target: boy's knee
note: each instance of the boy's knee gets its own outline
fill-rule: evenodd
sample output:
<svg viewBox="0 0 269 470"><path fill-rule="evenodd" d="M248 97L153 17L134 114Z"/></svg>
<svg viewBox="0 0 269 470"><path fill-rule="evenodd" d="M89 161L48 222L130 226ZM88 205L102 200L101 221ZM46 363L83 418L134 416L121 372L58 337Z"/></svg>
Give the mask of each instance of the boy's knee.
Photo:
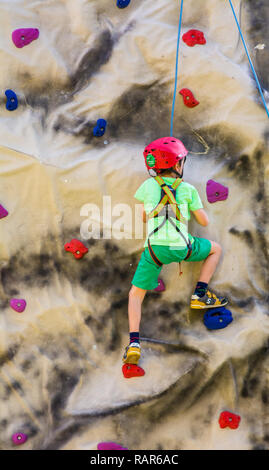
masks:
<svg viewBox="0 0 269 470"><path fill-rule="evenodd" d="M211 253L216 253L221 254L222 252L222 248L220 244L216 242L212 242L211 240L211 245L212 245L211 249Z"/></svg>

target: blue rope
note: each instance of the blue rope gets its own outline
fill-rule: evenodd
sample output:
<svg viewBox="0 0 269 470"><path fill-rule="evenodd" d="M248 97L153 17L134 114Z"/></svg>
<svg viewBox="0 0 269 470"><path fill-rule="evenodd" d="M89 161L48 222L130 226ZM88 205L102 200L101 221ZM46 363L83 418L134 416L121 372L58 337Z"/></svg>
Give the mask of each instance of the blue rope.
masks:
<svg viewBox="0 0 269 470"><path fill-rule="evenodd" d="M230 6L231 6L234 17L237 24L238 29L246 52L250 65L256 81L258 88L260 92L263 103L268 117L269 119L269 111L263 94L260 83L255 70L245 41L243 36L242 31L235 12L233 5L231 0L229 0Z"/></svg>
<svg viewBox="0 0 269 470"><path fill-rule="evenodd" d="M173 128L174 112L176 96L177 88L178 67L179 49L180 38L181 32L182 19L183 9L183 4L184 0L181 0L180 13L178 30L177 45L176 59L175 78L174 92L173 99L172 110L171 115L171 119L170 136L173 136Z"/></svg>

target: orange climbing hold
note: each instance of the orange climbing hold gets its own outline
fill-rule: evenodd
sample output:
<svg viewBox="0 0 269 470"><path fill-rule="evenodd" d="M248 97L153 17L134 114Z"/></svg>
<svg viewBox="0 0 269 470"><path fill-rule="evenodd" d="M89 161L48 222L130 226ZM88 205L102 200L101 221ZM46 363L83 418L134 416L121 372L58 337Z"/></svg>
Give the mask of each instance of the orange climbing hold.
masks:
<svg viewBox="0 0 269 470"><path fill-rule="evenodd" d="M183 41L188 45L188 46L193 47L198 44L201 45L202 45L206 44L206 40L202 31L191 29L182 36Z"/></svg>
<svg viewBox="0 0 269 470"><path fill-rule="evenodd" d="M229 427L231 429L237 429L239 425L241 418L240 416L235 414L228 411L225 411L221 413L219 417L219 424L221 428Z"/></svg>
<svg viewBox="0 0 269 470"><path fill-rule="evenodd" d="M139 377L145 375L145 370L138 366L138 365L126 363L122 367L122 371L125 378Z"/></svg>
<svg viewBox="0 0 269 470"><path fill-rule="evenodd" d="M72 239L70 242L65 244L64 246L65 250L71 252L77 260L83 257L88 251L88 249L80 240L76 239Z"/></svg>
<svg viewBox="0 0 269 470"><path fill-rule="evenodd" d="M198 105L199 105L199 101L195 99L194 95L193 94L189 89L185 88L184 88L179 91L179 92L183 97L184 103L187 107L192 108Z"/></svg>

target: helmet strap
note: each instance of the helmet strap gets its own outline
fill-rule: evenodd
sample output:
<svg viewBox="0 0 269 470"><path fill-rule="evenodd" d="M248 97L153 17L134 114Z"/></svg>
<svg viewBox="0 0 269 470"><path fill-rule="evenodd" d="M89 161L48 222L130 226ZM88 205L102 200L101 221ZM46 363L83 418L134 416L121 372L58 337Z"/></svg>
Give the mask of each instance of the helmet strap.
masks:
<svg viewBox="0 0 269 470"><path fill-rule="evenodd" d="M171 171L175 174L178 176L176 177L183 178L183 171L182 169L182 173L180 173L177 171L173 169Z"/></svg>

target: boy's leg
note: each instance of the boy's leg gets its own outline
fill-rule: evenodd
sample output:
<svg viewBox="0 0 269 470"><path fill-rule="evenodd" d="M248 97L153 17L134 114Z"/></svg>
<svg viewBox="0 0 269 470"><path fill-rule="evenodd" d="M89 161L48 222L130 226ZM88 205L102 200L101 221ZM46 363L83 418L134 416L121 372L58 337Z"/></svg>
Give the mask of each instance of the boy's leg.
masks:
<svg viewBox="0 0 269 470"><path fill-rule="evenodd" d="M147 290L155 289L158 285L158 277L162 267L157 266L150 256L148 248L146 248L142 254L139 263L132 281L132 287L130 290L129 295L128 312L129 320L130 342L125 351L123 358L123 362L137 364L139 360L140 356L139 331L141 318L141 307Z"/></svg>
<svg viewBox="0 0 269 470"><path fill-rule="evenodd" d="M140 350L139 333L141 317L141 311L142 303L144 299L147 290L137 287L133 285L129 293L128 312L129 322L130 342L125 351L123 358L123 362L133 364L137 364L140 358L141 353Z"/></svg>
<svg viewBox="0 0 269 470"><path fill-rule="evenodd" d="M222 251L222 247L217 243L213 241L209 241L211 242L211 250L208 256L205 260L202 266L199 278L199 282L207 283L207 285L210 281L217 267Z"/></svg>
<svg viewBox="0 0 269 470"><path fill-rule="evenodd" d="M196 252L193 257L188 258L191 261L201 261L201 259L205 259L203 264L201 270L198 283L197 283L195 291L191 298L191 308L199 309L204 308L212 308L221 307L227 304L228 300L223 297L218 297L215 293L208 289L208 285L217 267L222 251L221 246L217 243L213 241L202 239L196 238L195 243L196 241L197 247ZM205 255L206 243L210 242L211 246L209 253Z"/></svg>
<svg viewBox="0 0 269 470"><path fill-rule="evenodd" d="M140 323L141 317L141 307L147 290L143 289L140 288L133 285L129 293L128 313L129 319L129 329L130 333L133 332L139 332Z"/></svg>

